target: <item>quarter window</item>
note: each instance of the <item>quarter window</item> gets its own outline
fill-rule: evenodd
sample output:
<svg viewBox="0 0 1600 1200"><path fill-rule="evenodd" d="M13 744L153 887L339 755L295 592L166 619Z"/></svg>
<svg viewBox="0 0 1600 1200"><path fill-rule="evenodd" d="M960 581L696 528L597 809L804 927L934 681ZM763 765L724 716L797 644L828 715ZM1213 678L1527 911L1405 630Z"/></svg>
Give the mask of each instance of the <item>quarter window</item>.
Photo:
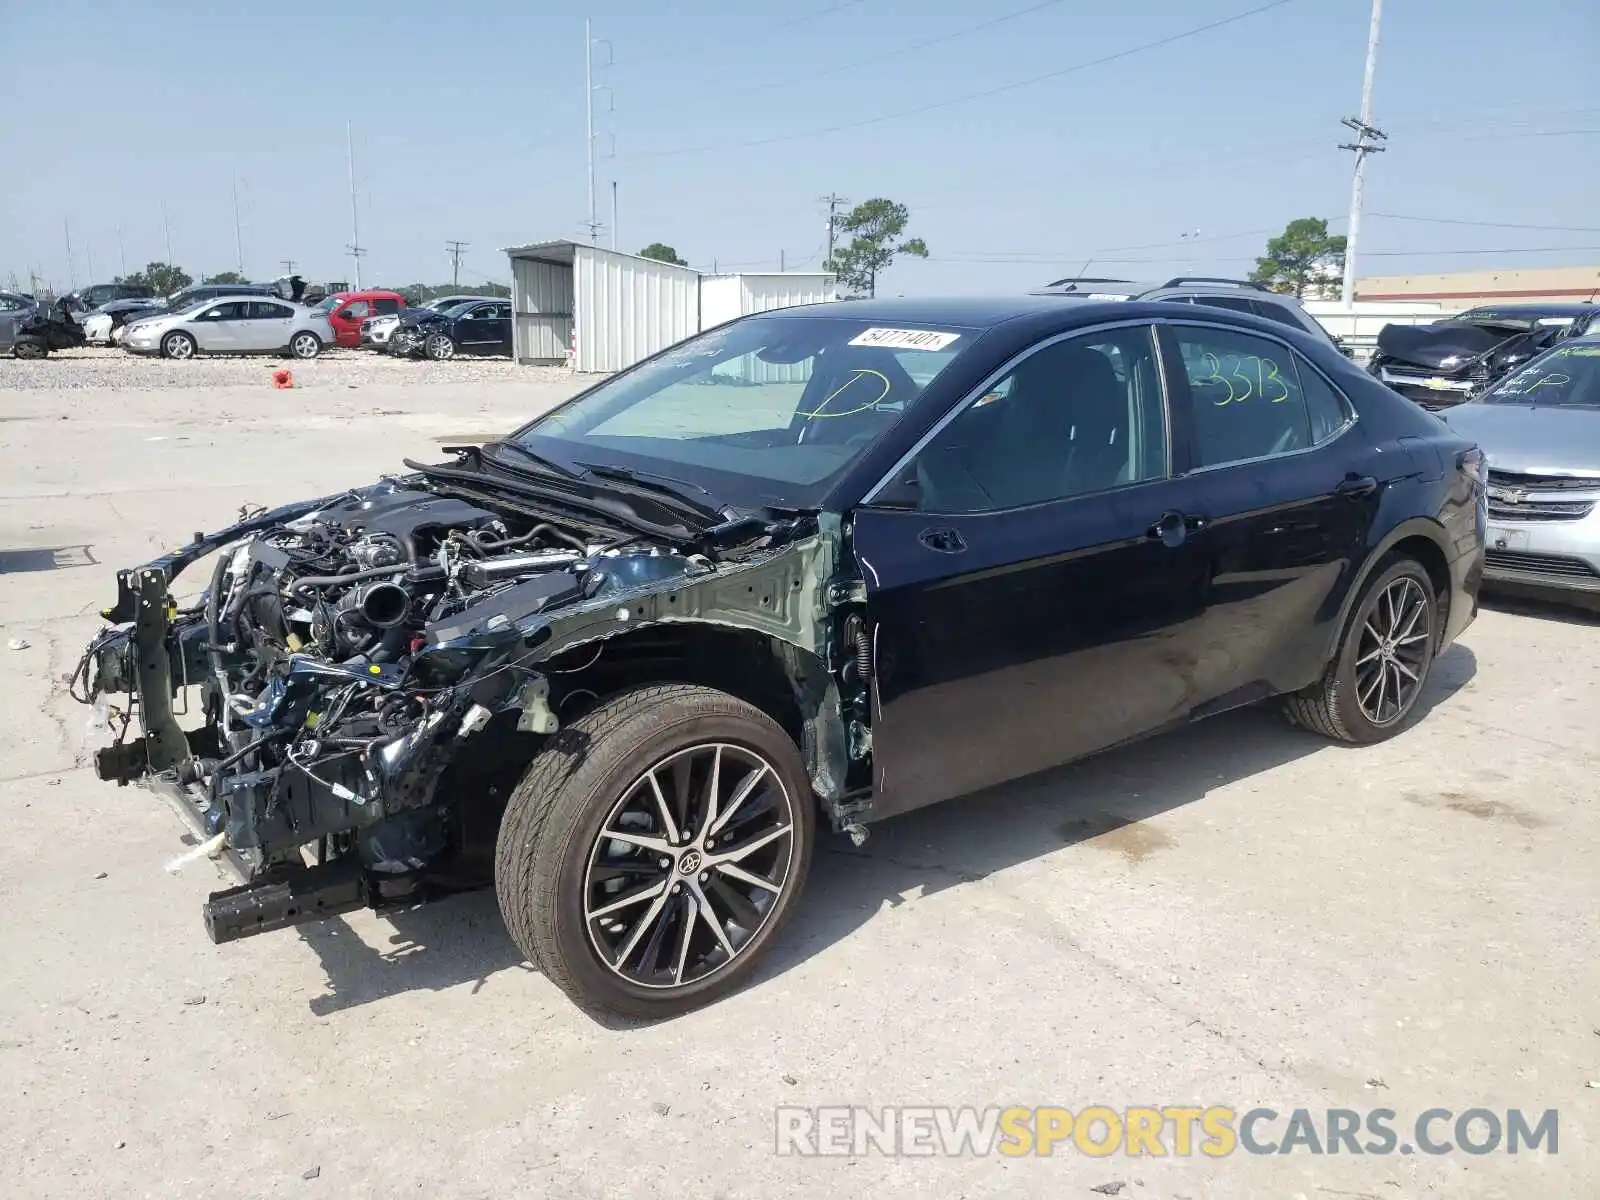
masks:
<svg viewBox="0 0 1600 1200"><path fill-rule="evenodd" d="M1174 326L1173 331L1188 382L1197 466L1215 466L1296 451L1310 447L1344 423L1343 406L1336 395L1319 394L1313 403L1297 369L1294 354L1284 345L1235 330ZM1327 385L1308 371L1320 386L1327 392Z"/></svg>
<svg viewBox="0 0 1600 1200"><path fill-rule="evenodd" d="M1086 335L1049 344L1029 355L1013 371L973 399L916 457L918 508L934 512L985 512L1060 500L1163 476L1166 470L1166 435L1163 400L1149 326L1139 326Z"/></svg>

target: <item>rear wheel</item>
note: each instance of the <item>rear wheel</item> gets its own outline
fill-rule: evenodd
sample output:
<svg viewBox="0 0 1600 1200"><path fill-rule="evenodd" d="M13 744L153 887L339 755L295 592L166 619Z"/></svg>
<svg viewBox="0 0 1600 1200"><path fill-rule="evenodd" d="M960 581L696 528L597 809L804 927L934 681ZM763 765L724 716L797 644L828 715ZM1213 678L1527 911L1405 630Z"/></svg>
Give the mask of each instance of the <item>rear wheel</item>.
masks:
<svg viewBox="0 0 1600 1200"><path fill-rule="evenodd" d="M739 986L792 913L808 869L814 833L814 802L796 744L769 716L730 695L694 685L660 685L640 689L609 700L559 733L535 760L508 803L497 844L496 885L501 909L514 941L547 976L585 1009L648 1018L672 1016L702 1005Z"/></svg>
<svg viewBox="0 0 1600 1200"><path fill-rule="evenodd" d="M1438 642L1437 606L1430 577L1419 563L1409 558L1395 558L1369 582L1351 618L1335 657L1318 683L1286 700L1290 719L1308 729L1348 743L1374 743L1398 732L1415 708L1425 686Z"/></svg>
<svg viewBox="0 0 1600 1200"><path fill-rule="evenodd" d="M176 331L166 335L161 344L162 353L166 358L181 360L187 360L194 357L197 347L193 337L180 331Z"/></svg>
<svg viewBox="0 0 1600 1200"><path fill-rule="evenodd" d="M316 335L307 331L302 331L295 334L290 340L289 349L292 356L298 359L307 360L317 357L322 348L322 343Z"/></svg>

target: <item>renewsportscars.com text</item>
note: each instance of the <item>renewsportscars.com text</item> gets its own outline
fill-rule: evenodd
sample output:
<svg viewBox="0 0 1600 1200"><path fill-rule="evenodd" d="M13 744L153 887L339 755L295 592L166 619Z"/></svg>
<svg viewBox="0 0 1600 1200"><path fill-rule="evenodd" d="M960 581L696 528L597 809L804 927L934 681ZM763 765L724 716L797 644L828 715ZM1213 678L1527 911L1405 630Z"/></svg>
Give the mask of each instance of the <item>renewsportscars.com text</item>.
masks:
<svg viewBox="0 0 1600 1200"><path fill-rule="evenodd" d="M1345 1108L1276 1110L1260 1107L1241 1112L1226 1106L1140 1106L1120 1109L1095 1104L1075 1111L1059 1107L824 1106L779 1108L776 1112L775 1149L779 1155L826 1156L1046 1156L1057 1153L1076 1153L1094 1157L1228 1156L1241 1151L1255 1155L1424 1155L1558 1152L1559 1114L1554 1108L1540 1111L1430 1108L1408 1119L1385 1107L1363 1110Z"/></svg>

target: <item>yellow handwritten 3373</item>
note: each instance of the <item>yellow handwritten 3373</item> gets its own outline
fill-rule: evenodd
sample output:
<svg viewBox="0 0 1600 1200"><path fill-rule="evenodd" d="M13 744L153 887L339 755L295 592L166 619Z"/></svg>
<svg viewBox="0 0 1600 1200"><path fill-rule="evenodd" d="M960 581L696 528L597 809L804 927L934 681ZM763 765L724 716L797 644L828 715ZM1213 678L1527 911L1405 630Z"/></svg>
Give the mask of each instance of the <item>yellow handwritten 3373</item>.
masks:
<svg viewBox="0 0 1600 1200"><path fill-rule="evenodd" d="M1271 403L1281 403L1291 395L1287 384L1280 376L1281 366L1274 360L1252 355L1229 355L1224 358L1207 351L1201 356L1208 373L1192 380L1195 384L1227 387L1228 395L1213 402L1218 407L1255 398Z"/></svg>

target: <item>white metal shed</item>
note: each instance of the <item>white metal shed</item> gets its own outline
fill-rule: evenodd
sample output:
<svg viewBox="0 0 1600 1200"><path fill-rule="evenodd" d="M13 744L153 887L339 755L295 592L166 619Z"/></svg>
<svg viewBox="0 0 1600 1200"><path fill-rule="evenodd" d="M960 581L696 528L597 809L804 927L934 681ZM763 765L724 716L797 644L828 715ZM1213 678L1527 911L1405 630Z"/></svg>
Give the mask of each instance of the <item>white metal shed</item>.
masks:
<svg viewBox="0 0 1600 1200"><path fill-rule="evenodd" d="M574 350L572 366L582 372L614 372L699 331L699 273L692 269L569 240L558 240L505 249L511 266L513 311L513 356L518 363L559 364L566 362L569 349Z"/></svg>
<svg viewBox="0 0 1600 1200"><path fill-rule="evenodd" d="M781 273L708 275L701 279L701 329L707 329L744 315L800 305L836 300L836 276L830 273Z"/></svg>

